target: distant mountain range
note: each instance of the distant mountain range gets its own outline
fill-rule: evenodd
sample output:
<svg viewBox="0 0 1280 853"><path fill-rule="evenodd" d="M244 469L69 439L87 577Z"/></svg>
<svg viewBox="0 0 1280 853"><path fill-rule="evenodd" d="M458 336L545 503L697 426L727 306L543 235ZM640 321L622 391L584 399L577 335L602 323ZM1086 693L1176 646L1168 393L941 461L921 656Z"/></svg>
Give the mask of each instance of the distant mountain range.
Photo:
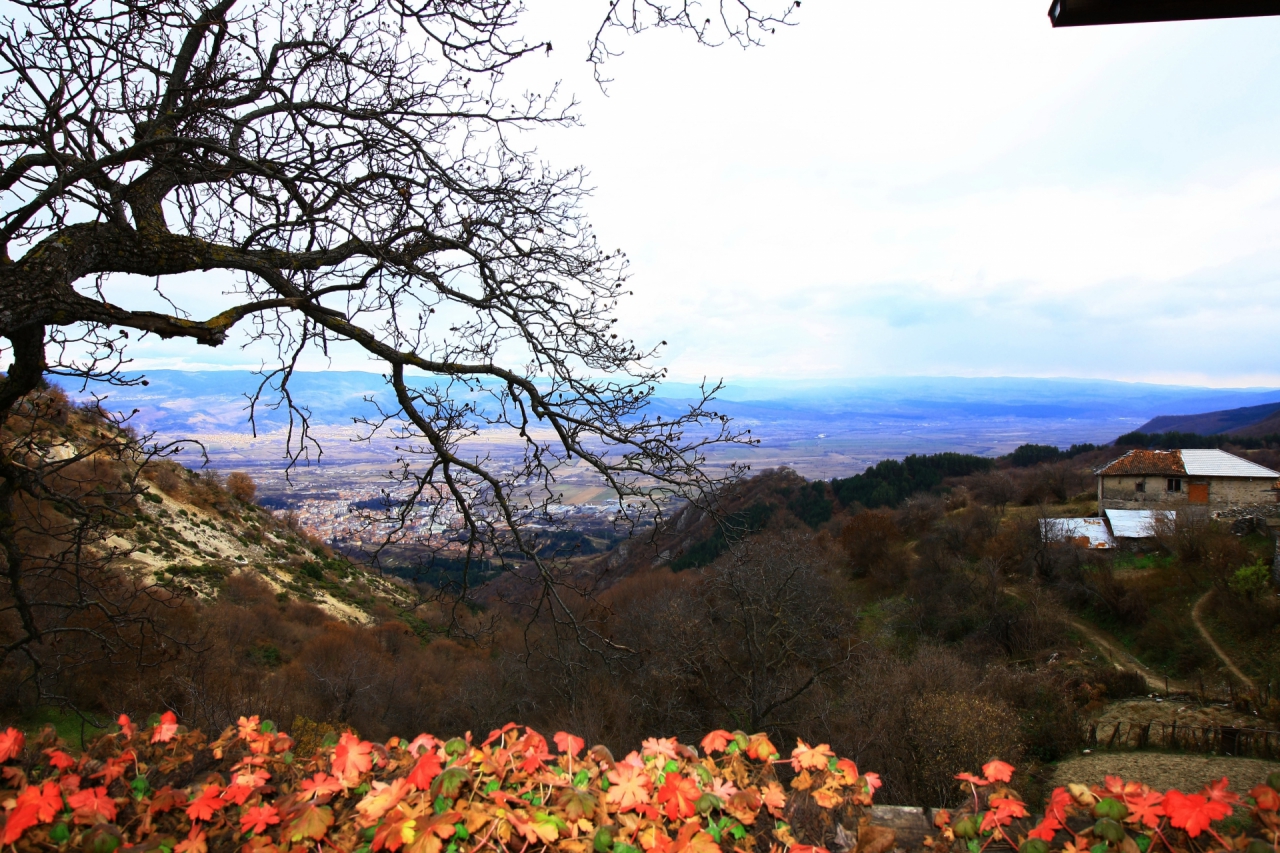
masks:
<svg viewBox="0 0 1280 853"><path fill-rule="evenodd" d="M1280 434L1280 402L1186 415L1159 416L1147 422L1138 430L1145 433L1182 432L1203 435L1232 435L1244 437L1259 437Z"/></svg>
<svg viewBox="0 0 1280 853"><path fill-rule="evenodd" d="M1168 411L1280 410L1280 390L1264 388L1218 389L1078 379L907 377L840 381L786 380L732 382L723 390L714 406L762 441L759 447L714 447L711 463L747 462L757 469L785 465L809 477L850 476L885 458L900 458L908 454L954 451L993 456L1009 452L1021 444L1106 443L1143 425L1162 423L1157 417ZM147 371L148 386L67 388L75 396L106 395L105 407L126 413L138 408L135 423L166 438L201 437L220 466L278 466L283 443L271 435L289 421L285 409L259 407L256 418L261 439L252 442L231 438L249 433L248 396L262 379L247 371L154 371ZM332 371L295 374L290 386L295 402L309 410L312 424L321 427L351 426L353 419L376 416L375 400L390 408L391 396L382 376L376 373ZM682 411L698 394L697 386L675 382L662 385L649 411L665 418ZM326 458L333 464L355 464L356 455L367 449L344 440L326 444ZM493 432L491 441L514 440L516 436ZM477 396L470 401L482 407L486 400Z"/></svg>

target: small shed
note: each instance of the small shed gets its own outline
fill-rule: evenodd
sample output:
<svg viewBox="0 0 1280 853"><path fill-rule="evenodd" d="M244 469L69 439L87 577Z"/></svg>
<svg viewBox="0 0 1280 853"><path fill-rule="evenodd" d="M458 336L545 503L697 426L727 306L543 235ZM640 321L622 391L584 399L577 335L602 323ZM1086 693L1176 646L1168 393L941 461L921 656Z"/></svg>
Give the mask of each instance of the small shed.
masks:
<svg viewBox="0 0 1280 853"><path fill-rule="evenodd" d="M1157 532L1157 525L1161 523L1172 524L1176 513L1171 510L1131 510L1105 509L1104 514L1112 535L1117 540L1127 539L1131 540L1153 538Z"/></svg>
<svg viewBox="0 0 1280 853"><path fill-rule="evenodd" d="M1072 542L1083 547L1094 549L1112 549L1115 544L1103 518L1049 518L1040 520L1041 535L1046 542Z"/></svg>

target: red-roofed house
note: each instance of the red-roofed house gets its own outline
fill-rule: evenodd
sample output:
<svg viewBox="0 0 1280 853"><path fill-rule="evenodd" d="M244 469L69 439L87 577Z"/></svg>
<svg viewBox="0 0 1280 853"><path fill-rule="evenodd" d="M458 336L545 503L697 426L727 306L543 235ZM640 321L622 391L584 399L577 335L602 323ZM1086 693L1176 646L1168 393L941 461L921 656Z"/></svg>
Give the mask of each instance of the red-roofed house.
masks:
<svg viewBox="0 0 1280 853"><path fill-rule="evenodd" d="M1097 470L1099 510L1151 508L1183 504L1200 504L1216 510L1234 507L1277 503L1280 495L1280 473L1221 450L1142 450L1132 451Z"/></svg>

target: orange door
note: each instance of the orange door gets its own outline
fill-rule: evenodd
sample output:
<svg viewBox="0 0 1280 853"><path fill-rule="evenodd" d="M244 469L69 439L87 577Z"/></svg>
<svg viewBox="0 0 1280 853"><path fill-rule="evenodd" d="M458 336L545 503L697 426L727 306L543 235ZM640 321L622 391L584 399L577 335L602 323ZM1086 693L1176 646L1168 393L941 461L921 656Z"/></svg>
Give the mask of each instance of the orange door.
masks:
<svg viewBox="0 0 1280 853"><path fill-rule="evenodd" d="M1208 484L1189 484L1188 489L1188 499L1190 503L1208 504Z"/></svg>

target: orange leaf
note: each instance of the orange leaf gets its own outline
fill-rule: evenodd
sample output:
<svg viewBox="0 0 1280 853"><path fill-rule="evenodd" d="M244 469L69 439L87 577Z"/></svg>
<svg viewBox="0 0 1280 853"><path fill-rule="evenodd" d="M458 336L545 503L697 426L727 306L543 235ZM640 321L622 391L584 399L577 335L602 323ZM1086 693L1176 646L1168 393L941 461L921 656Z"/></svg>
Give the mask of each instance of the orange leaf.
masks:
<svg viewBox="0 0 1280 853"><path fill-rule="evenodd" d="M702 740L700 745L707 754L724 751L728 744L734 740L734 736L730 732L723 730L716 730L706 735Z"/></svg>
<svg viewBox="0 0 1280 853"><path fill-rule="evenodd" d="M982 766L983 773L986 779L990 782L1010 782L1015 769L1011 764L998 760L994 760Z"/></svg>
<svg viewBox="0 0 1280 853"><path fill-rule="evenodd" d="M565 732L561 731L554 735L553 739L558 749L563 753L576 757L581 750L585 747L585 740Z"/></svg>
<svg viewBox="0 0 1280 853"><path fill-rule="evenodd" d="M176 715L171 711L166 711L161 717L161 721L157 725L154 730L150 740L151 743L170 742L177 732L178 724Z"/></svg>
<svg viewBox="0 0 1280 853"><path fill-rule="evenodd" d="M422 754L407 777L410 784L419 790L425 791L429 789L433 780L441 773L442 767L439 757L435 752L427 751Z"/></svg>
<svg viewBox="0 0 1280 853"><path fill-rule="evenodd" d="M677 773L669 773L665 778L665 782L657 793L656 799L659 804L665 804L664 810L670 820L674 821L691 817L696 813L695 802L702 795L693 779Z"/></svg>
<svg viewBox="0 0 1280 853"><path fill-rule="evenodd" d="M214 814L227 806L228 802L220 797L221 789L217 784L211 784L206 786L198 797L192 801L185 811L189 819L196 821L206 821L211 820Z"/></svg>
<svg viewBox="0 0 1280 853"><path fill-rule="evenodd" d="M8 727L4 732L0 732L0 764L20 756L25 744L25 736L23 732L12 727Z"/></svg>
<svg viewBox="0 0 1280 853"><path fill-rule="evenodd" d="M1212 821L1223 819L1231 813L1231 806L1221 802L1213 801L1201 794L1186 795L1176 790L1171 790L1165 795L1163 807L1173 826L1185 830L1190 837L1197 837L1201 832L1209 827Z"/></svg>
<svg viewBox="0 0 1280 853"><path fill-rule="evenodd" d="M67 803L74 812L73 820L77 823L92 824L102 821L110 822L116 820L117 808L115 801L107 795L106 786L81 790L67 798Z"/></svg>
<svg viewBox="0 0 1280 853"><path fill-rule="evenodd" d="M261 834L268 826L280 823L278 811L274 805L259 806L249 807L240 819L240 826L242 834L252 831L256 834Z"/></svg>
<svg viewBox="0 0 1280 853"><path fill-rule="evenodd" d="M332 768L335 775L347 786L354 786L360 776L372 769L372 744L361 740L349 732L343 732L334 750L332 761Z"/></svg>
<svg viewBox="0 0 1280 853"><path fill-rule="evenodd" d="M648 803L650 799L649 793L652 783L648 775L643 770L627 764L621 764L607 774L611 786L606 793L606 802L617 805L620 811L634 810L639 804Z"/></svg>

